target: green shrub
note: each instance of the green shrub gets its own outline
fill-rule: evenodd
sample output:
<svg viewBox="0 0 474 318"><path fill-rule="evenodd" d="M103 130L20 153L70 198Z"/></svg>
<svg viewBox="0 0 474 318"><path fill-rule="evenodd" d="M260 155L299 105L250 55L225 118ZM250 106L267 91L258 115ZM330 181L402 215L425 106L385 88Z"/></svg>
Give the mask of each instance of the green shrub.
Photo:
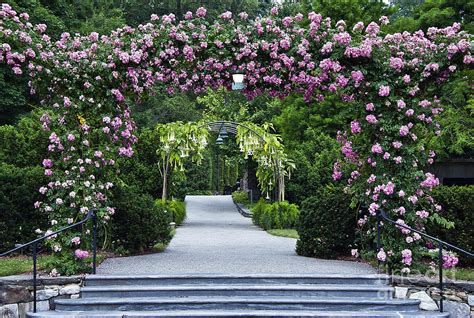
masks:
<svg viewBox="0 0 474 318"><path fill-rule="evenodd" d="M474 186L441 186L434 189L433 194L435 201L439 203L443 208L440 214L450 221L454 222L454 228L447 230L437 226L427 226L427 233L439 238L468 251L474 251L474 227L472 223L474 210ZM461 253L458 253L461 265L474 265L474 259Z"/></svg>
<svg viewBox="0 0 474 318"><path fill-rule="evenodd" d="M184 221L186 217L186 207L185 202L176 200L169 200L165 202L164 201L160 199L156 199L155 204L166 211L169 216L169 222L175 222L177 226L178 225L182 224Z"/></svg>
<svg viewBox="0 0 474 318"><path fill-rule="evenodd" d="M354 243L356 226L355 215L349 207L350 200L348 196L343 192L342 188L325 187L318 190L316 195L305 200L302 204L299 221L298 231L300 238L297 242L296 250L299 255L324 258L333 258L340 255L348 255L351 249L350 245Z"/></svg>
<svg viewBox="0 0 474 318"><path fill-rule="evenodd" d="M48 145L48 132L43 130L39 119L41 112L39 111L22 118L15 126L5 125L0 127L0 162L11 164L20 167L24 167L40 165L43 159L48 157L47 149Z"/></svg>
<svg viewBox="0 0 474 318"><path fill-rule="evenodd" d="M292 204L285 202L276 202L272 204L267 203L261 198L257 203L252 210L253 223L259 226L266 230L271 229L277 229L292 228L296 227L299 215L298 205Z"/></svg>
<svg viewBox="0 0 474 318"><path fill-rule="evenodd" d="M11 165L0 163L0 251L13 248L15 243L25 243L38 237L34 230L39 228L44 230L48 224L47 216L34 208L34 203L45 198L37 190L48 182L41 167L29 167L21 168Z"/></svg>
<svg viewBox="0 0 474 318"><path fill-rule="evenodd" d="M298 206L294 204L290 204L289 202L285 201L279 203L280 215L280 221L283 229L284 228L294 228L297 226L300 212Z"/></svg>
<svg viewBox="0 0 474 318"><path fill-rule="evenodd" d="M127 253L132 253L143 252L153 248L154 245L161 242L168 242L171 238L171 230L169 226L170 215L166 213L164 208L156 204L150 195L141 193L139 187L116 187L113 202L116 209L112 224L112 240L114 248Z"/></svg>
<svg viewBox="0 0 474 318"><path fill-rule="evenodd" d="M249 197L247 192L243 191L234 191L232 194L232 198L235 203L246 204L250 203L249 202Z"/></svg>
<svg viewBox="0 0 474 318"><path fill-rule="evenodd" d="M334 182L332 176L333 163L339 158L340 152L340 146L334 138L316 129L309 129L304 132L304 136L291 146L287 148L289 157L296 163L297 167L292 173L291 177L286 186L286 198L290 201L299 204L305 199L315 194L318 189Z"/></svg>
<svg viewBox="0 0 474 318"><path fill-rule="evenodd" d="M262 217L265 210L268 205L264 200L265 199L261 198L259 200L251 210L252 214L252 220L255 225L260 225L262 221Z"/></svg>
<svg viewBox="0 0 474 318"><path fill-rule="evenodd" d="M186 206L185 202L176 200L168 201L168 205L174 217L174 221L177 225L181 225L184 221L186 217Z"/></svg>

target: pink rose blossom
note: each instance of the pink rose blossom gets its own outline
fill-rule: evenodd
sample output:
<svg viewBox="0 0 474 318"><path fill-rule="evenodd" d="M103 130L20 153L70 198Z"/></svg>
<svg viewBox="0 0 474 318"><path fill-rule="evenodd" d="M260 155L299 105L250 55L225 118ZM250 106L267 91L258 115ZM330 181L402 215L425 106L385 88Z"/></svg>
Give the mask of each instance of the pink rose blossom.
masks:
<svg viewBox="0 0 474 318"><path fill-rule="evenodd" d="M371 149L372 153L380 154L383 153L383 150L380 144L378 143L377 143L373 145Z"/></svg>
<svg viewBox="0 0 474 318"><path fill-rule="evenodd" d="M378 121L376 117L377 116L375 116L371 114L369 115L367 115L366 118L367 122L371 124L376 124Z"/></svg>
<svg viewBox="0 0 474 318"><path fill-rule="evenodd" d="M75 237L71 239L71 243L75 245L79 245L81 241L80 238L81 237Z"/></svg>
<svg viewBox="0 0 474 318"><path fill-rule="evenodd" d="M199 17L205 17L207 13L207 10L203 7L199 7L196 11L196 15Z"/></svg>
<svg viewBox="0 0 474 318"><path fill-rule="evenodd" d="M360 123L357 121L352 121L351 124L351 131L353 134L357 134L361 132L361 130Z"/></svg>
<svg viewBox="0 0 474 318"><path fill-rule="evenodd" d="M390 88L389 86L385 86L383 85L379 87L379 91L378 92L379 96L384 97L388 96L390 93Z"/></svg>
<svg viewBox="0 0 474 318"><path fill-rule="evenodd" d="M407 136L409 132L409 130L408 126L403 125L402 127L401 125L399 132L400 136Z"/></svg>
<svg viewBox="0 0 474 318"><path fill-rule="evenodd" d="M368 111L372 111L376 108L375 107L373 103L370 103L366 104L366 110Z"/></svg>
<svg viewBox="0 0 474 318"><path fill-rule="evenodd" d="M383 248L381 248L379 252L377 254L377 259L382 262L385 262L387 257L387 256Z"/></svg>
<svg viewBox="0 0 474 318"><path fill-rule="evenodd" d="M90 254L86 251L78 249L76 249L74 255L75 253L75 257L79 259L84 259L88 257L89 255Z"/></svg>

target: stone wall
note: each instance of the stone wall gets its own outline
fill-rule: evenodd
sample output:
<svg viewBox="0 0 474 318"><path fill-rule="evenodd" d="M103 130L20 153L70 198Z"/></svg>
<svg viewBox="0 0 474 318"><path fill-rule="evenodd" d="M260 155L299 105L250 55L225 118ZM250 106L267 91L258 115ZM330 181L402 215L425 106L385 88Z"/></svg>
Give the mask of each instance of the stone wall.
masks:
<svg viewBox="0 0 474 318"><path fill-rule="evenodd" d="M0 317L5 318L11 318L26 317L26 313L33 311L33 290L32 277L21 275L19 276L12 276L0 278ZM53 300L59 298L78 298L83 281L83 276L61 277L45 277L37 277L37 311L46 311L54 308L54 304Z"/></svg>
<svg viewBox="0 0 474 318"><path fill-rule="evenodd" d="M432 279L412 277L411 278L396 276L393 277L393 284L395 287L395 298L404 298L419 299L421 302L420 308L424 310L430 310L435 311L439 310L440 298L440 291L438 287L438 280ZM444 283L443 293L444 297L443 306L443 310L450 313L450 318L474 318L474 282L458 281L454 282L449 280Z"/></svg>

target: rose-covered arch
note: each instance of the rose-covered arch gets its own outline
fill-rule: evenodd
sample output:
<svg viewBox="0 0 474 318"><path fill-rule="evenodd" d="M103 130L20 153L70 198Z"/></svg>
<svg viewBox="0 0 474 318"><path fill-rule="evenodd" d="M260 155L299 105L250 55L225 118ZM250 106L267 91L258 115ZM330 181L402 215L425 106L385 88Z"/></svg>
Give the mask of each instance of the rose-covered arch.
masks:
<svg viewBox="0 0 474 318"><path fill-rule="evenodd" d="M354 201L367 205L372 216L379 207L383 207L402 222L422 228L427 218L441 219L436 213L440 208L428 194L439 181L430 174L424 174L420 167L427 162L431 163L435 154L424 148L419 138L440 130L435 118L443 110L436 95L436 86L445 81L460 66L472 64L469 35L460 30L459 23L443 29L431 28L426 32L385 34L382 29L389 20L385 17L366 26L361 22L349 27L342 21L334 22L313 12L306 17L301 14L280 18L277 7L271 10L271 16L249 21L245 12L234 18L228 11L212 24L205 20L206 10L200 7L195 13L188 12L182 21L176 21L174 14L159 17L152 14L150 22L134 28L126 26L107 35L100 35L94 32L86 36L63 33L60 39L52 39L45 33L47 26L43 24L31 25L27 13L18 13L4 3L0 12L0 62L9 65L15 74L28 76L31 93L40 96L45 112L41 119L44 129L50 131L49 157L44 159L45 174L51 177L51 182L40 189L46 199L34 205L49 215L52 230L82 217L91 208L96 208L102 221L106 222L114 212L108 197L117 156L132 157L135 126L128 107L159 88L171 94L178 91L204 92L207 88L230 87L232 71L243 71L246 75L246 95L251 98L264 93L282 98L292 92L302 92L307 100L322 101L327 94L336 94L351 106L356 114L349 130L339 134L344 159L334 165L333 179L348 178L348 190L353 193ZM395 229L383 232L395 240L387 240L386 251L378 257L411 265L411 251L419 242L419 238ZM77 233L51 242L53 250L69 255L70 247L76 250L88 246L79 239L88 233ZM367 217L358 220L362 228L367 221ZM85 254L75 253L80 258Z"/></svg>

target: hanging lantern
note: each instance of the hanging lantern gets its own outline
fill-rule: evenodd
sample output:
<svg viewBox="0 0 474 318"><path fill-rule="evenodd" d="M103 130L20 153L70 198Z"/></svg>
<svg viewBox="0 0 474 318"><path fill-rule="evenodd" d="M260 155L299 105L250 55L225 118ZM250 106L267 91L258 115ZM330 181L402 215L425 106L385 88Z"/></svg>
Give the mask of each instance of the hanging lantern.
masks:
<svg viewBox="0 0 474 318"><path fill-rule="evenodd" d="M232 86L232 90L242 90L245 86L243 83L245 75L243 73L237 72L233 74L232 73L233 82Z"/></svg>

